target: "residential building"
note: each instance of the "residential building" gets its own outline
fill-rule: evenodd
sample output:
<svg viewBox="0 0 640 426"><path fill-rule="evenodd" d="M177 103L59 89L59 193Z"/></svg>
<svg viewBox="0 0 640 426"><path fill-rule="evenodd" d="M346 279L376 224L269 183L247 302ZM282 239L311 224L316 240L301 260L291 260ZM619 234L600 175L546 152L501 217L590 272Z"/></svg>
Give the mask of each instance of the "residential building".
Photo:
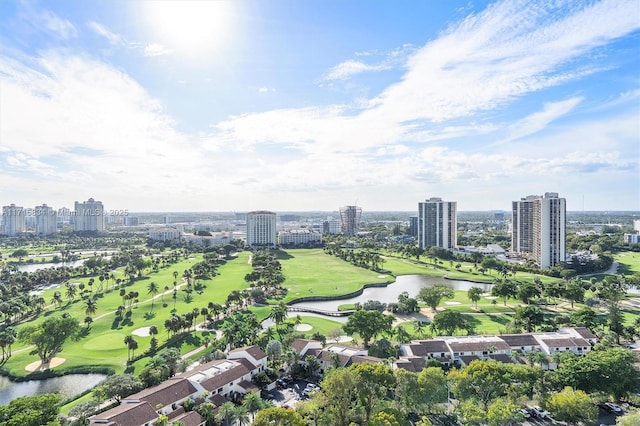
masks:
<svg viewBox="0 0 640 426"><path fill-rule="evenodd" d="M559 197L557 193L545 193L544 196L530 195L512 203L512 251L530 259L542 269L553 267L566 259L566 200Z"/></svg>
<svg viewBox="0 0 640 426"><path fill-rule="evenodd" d="M7 206L3 206L2 215L2 234L8 236L14 236L26 231L26 226L25 222L26 218L26 214L25 209L21 206L17 206L14 204Z"/></svg>
<svg viewBox="0 0 640 426"><path fill-rule="evenodd" d="M126 226L138 226L139 224L139 218L137 217L128 216L124 216L123 221L123 225Z"/></svg>
<svg viewBox="0 0 640 426"><path fill-rule="evenodd" d="M184 405L185 401L190 400L196 404L209 401L217 408L238 394L244 394L250 391L259 392L259 388L251 382L253 376L266 369L267 361L266 355L257 345L232 350L226 359L208 362L164 381L156 386L146 389L122 399L120 405L89 418L90 425L105 425L150 426L155 425L161 414L169 418L170 424L180 421L189 426L204 426L206 421L194 412L186 412Z"/></svg>
<svg viewBox="0 0 640 426"><path fill-rule="evenodd" d="M162 228L153 229L149 230L148 238L155 241L162 241L160 242L169 241L180 241L182 233L180 229L164 227Z"/></svg>
<svg viewBox="0 0 640 426"><path fill-rule="evenodd" d="M341 223L341 221L334 219L328 218L330 219L325 220L322 225L322 233L325 234L340 234L342 230Z"/></svg>
<svg viewBox="0 0 640 426"><path fill-rule="evenodd" d="M276 217L276 213L262 210L247 212L247 246L251 248L261 247L264 248L275 248L277 240Z"/></svg>
<svg viewBox="0 0 640 426"><path fill-rule="evenodd" d="M289 230L278 232L278 244L282 246L293 245L291 246L310 245L317 245L322 243L322 234L316 231L313 231L309 229L293 229Z"/></svg>
<svg viewBox="0 0 640 426"><path fill-rule="evenodd" d="M349 236L355 236L359 229L359 225L362 213L362 208L355 206L345 206L340 208L341 229L343 234Z"/></svg>
<svg viewBox="0 0 640 426"><path fill-rule="evenodd" d="M434 360L447 364L455 363L461 365L467 365L474 360L486 360L493 359L501 362L510 363L522 362L524 356L530 351L540 351L549 357L555 353L570 351L577 355L582 355L588 352L597 342L597 338L589 329L582 327L561 328L554 332L540 332L491 336L450 336L434 339L413 341L407 344L400 345L400 351L402 355L394 364L394 368L401 368L417 372L424 368L426 361ZM548 369L558 367L549 359Z"/></svg>
<svg viewBox="0 0 640 426"><path fill-rule="evenodd" d="M104 207L101 201L96 201L92 198L90 198L84 202L75 202L73 215L74 221L74 231L79 232L103 232L105 229L105 216Z"/></svg>
<svg viewBox="0 0 640 426"><path fill-rule="evenodd" d="M147 401L143 401L133 404L121 404L113 408L98 414L89 417L90 425L100 425L102 424L112 426L120 425L135 426L150 426L154 425L159 416L155 409Z"/></svg>
<svg viewBox="0 0 640 426"><path fill-rule="evenodd" d="M418 216L411 216L409 219L409 235L413 236L414 237L418 237L419 231L418 233L418 229L419 223Z"/></svg>
<svg viewBox="0 0 640 426"><path fill-rule="evenodd" d="M147 402L160 414L167 415L177 409L179 404L183 404L186 399L195 398L198 392L195 386L188 380L181 378L171 378L155 386L146 389L122 399L121 404L137 404L141 402Z"/></svg>
<svg viewBox="0 0 640 426"><path fill-rule="evenodd" d="M50 207L45 204L41 206L36 206L34 211L36 220L35 229L37 235L49 235L54 234L57 230L57 211Z"/></svg>
<svg viewBox="0 0 640 426"><path fill-rule="evenodd" d="M457 244L457 202L443 202L441 198L433 197L423 202L418 203L418 235L419 247L422 249L432 246L453 250Z"/></svg>
<svg viewBox="0 0 640 426"><path fill-rule="evenodd" d="M182 237L185 242L188 246L192 246L197 245L204 247L208 247L219 246L229 244L233 237L232 233L228 232L214 232L209 235L201 235L183 234Z"/></svg>
<svg viewBox="0 0 640 426"><path fill-rule="evenodd" d="M623 236L623 242L626 244L638 244L640 241L640 234L638 233L630 233L632 234L625 233Z"/></svg>

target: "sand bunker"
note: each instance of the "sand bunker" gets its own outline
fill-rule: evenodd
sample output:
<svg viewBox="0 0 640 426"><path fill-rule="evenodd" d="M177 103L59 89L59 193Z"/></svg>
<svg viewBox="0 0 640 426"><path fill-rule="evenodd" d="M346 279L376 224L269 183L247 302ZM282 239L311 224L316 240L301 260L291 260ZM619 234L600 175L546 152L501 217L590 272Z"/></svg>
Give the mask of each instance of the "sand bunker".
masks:
<svg viewBox="0 0 640 426"><path fill-rule="evenodd" d="M378 278L387 278L388 275L378 275Z"/></svg>
<svg viewBox="0 0 640 426"><path fill-rule="evenodd" d="M32 363L26 366L25 370L29 372L42 371L50 369L60 365L66 361L66 358L53 357L49 363L44 364L39 360Z"/></svg>
<svg viewBox="0 0 640 426"><path fill-rule="evenodd" d="M130 333L136 336L145 337L151 336L150 335L150 327L147 326L147 327L138 328Z"/></svg>
<svg viewBox="0 0 640 426"><path fill-rule="evenodd" d="M486 299L493 300L498 298L499 297L493 296L485 296Z"/></svg>
<svg viewBox="0 0 640 426"><path fill-rule="evenodd" d="M448 305L461 305L461 302L453 301L446 301L445 304Z"/></svg>
<svg viewBox="0 0 640 426"><path fill-rule="evenodd" d="M304 324L299 324L295 326L295 330L305 332L303 331L308 331L312 330L313 327L311 325L302 323Z"/></svg>

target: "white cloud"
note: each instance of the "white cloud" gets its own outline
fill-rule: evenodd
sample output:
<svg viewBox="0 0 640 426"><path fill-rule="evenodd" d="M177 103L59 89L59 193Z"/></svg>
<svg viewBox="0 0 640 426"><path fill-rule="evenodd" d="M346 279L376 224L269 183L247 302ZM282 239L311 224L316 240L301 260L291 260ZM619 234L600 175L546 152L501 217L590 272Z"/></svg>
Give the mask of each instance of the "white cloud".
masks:
<svg viewBox="0 0 640 426"><path fill-rule="evenodd" d="M61 18L52 12L47 10L44 10L37 14L36 24L43 27L63 39L68 39L78 37L78 32L74 25L69 20Z"/></svg>
<svg viewBox="0 0 640 426"><path fill-rule="evenodd" d="M572 111L583 99L579 97L575 97L564 101L548 103L545 103L543 110L532 114L519 120L508 127L508 134L507 138L496 143L494 145L510 142L523 138L536 133L541 130L546 128L550 123Z"/></svg>
<svg viewBox="0 0 640 426"><path fill-rule="evenodd" d="M111 31L104 25L100 23L93 21L87 22L87 26L97 34L102 37L106 39L110 44L115 45L125 45L126 43L122 36Z"/></svg>
<svg viewBox="0 0 640 426"><path fill-rule="evenodd" d="M145 45L144 52L144 56L160 56L165 55L171 53L171 50L166 48L161 45L156 43L153 43L146 46Z"/></svg>
<svg viewBox="0 0 640 426"><path fill-rule="evenodd" d="M276 89L272 87L263 86L259 88L258 91L260 93L276 92Z"/></svg>
<svg viewBox="0 0 640 426"><path fill-rule="evenodd" d="M384 55L382 59L377 63L373 64L368 64L360 60L347 60L331 68L321 80L345 80L350 78L355 75L365 72L374 72L387 70L403 66L408 56L415 51L415 46L407 44ZM364 57L381 56L381 52L371 51L369 52L356 52L355 56L360 57Z"/></svg>

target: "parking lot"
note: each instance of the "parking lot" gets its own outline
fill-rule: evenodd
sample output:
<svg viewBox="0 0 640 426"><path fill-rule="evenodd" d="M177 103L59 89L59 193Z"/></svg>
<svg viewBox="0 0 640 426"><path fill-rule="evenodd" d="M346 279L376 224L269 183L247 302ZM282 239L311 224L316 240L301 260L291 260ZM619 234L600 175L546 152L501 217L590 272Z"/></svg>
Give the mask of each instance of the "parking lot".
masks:
<svg viewBox="0 0 640 426"><path fill-rule="evenodd" d="M293 380L284 387L278 388L268 392L267 399L273 401L276 406L294 408L297 403L304 398L303 393L304 390L310 383L315 384L305 380Z"/></svg>

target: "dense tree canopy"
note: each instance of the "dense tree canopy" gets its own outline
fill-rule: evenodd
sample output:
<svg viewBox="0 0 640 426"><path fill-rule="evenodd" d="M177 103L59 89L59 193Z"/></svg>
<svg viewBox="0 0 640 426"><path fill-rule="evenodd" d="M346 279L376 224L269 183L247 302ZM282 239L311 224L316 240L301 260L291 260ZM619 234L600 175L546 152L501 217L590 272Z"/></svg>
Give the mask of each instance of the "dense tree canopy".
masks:
<svg viewBox="0 0 640 426"><path fill-rule="evenodd" d="M62 398L60 395L52 394L41 394L43 395L18 397L10 401L8 405L4 406L0 406L0 426L40 426L53 424L57 417L59 410L58 404Z"/></svg>
<svg viewBox="0 0 640 426"><path fill-rule="evenodd" d="M71 317L60 316L58 317L50 317L46 319L41 323L36 325L26 325L18 332L18 339L35 346L42 363L48 363L56 354L62 350L63 345L67 338L75 336L80 328L78 321Z"/></svg>

